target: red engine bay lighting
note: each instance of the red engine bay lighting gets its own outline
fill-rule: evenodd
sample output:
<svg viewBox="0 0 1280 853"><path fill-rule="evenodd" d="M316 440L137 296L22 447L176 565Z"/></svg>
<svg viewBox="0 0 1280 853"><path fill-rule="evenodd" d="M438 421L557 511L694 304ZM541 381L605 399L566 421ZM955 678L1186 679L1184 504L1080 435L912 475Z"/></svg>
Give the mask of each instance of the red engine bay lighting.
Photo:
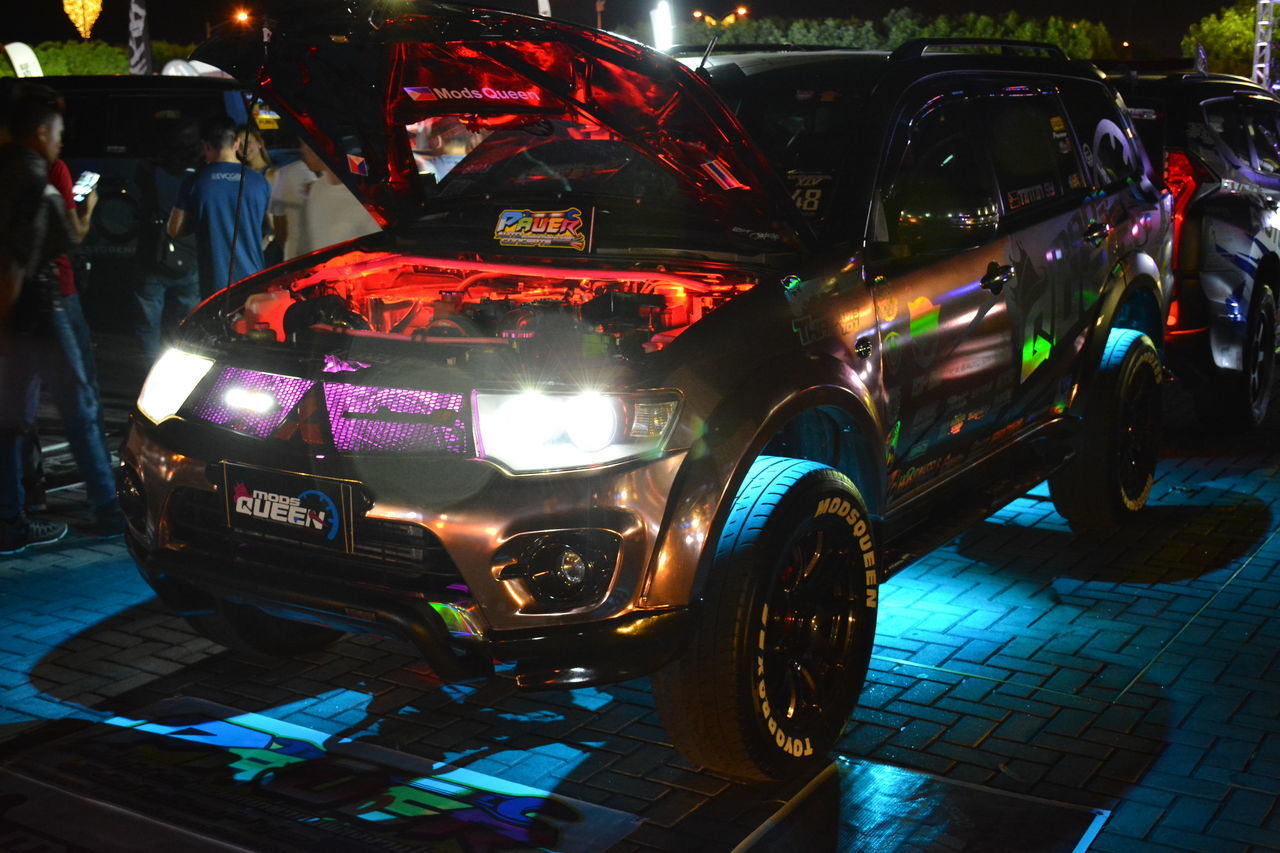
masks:
<svg viewBox="0 0 1280 853"><path fill-rule="evenodd" d="M231 326L239 334L285 341L299 329L319 324L346 328L351 335L416 341L422 343L482 344L503 341L525 352L566 336L579 342L574 351L595 355L633 355L660 350L711 311L757 282L742 277L730 279L718 270L680 271L512 264L469 259L432 258L357 251L335 256L248 296Z"/></svg>

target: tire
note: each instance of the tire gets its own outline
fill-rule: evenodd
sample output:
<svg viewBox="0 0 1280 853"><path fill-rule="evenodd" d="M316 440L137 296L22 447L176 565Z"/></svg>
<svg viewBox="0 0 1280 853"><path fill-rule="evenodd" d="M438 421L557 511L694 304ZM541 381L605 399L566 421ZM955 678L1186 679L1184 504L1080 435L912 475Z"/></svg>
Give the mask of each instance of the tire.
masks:
<svg viewBox="0 0 1280 853"><path fill-rule="evenodd" d="M841 734L864 683L874 638L877 602L877 548L864 503L853 484L838 471L810 461L763 456L753 463L735 500L718 544L699 620L686 653L653 676L655 703L672 742L684 756L715 772L747 782L784 779L818 769Z"/></svg>
<svg viewBox="0 0 1280 853"><path fill-rule="evenodd" d="M1266 418L1271 398L1275 367L1276 325L1276 308L1274 296L1268 288L1260 288L1259 298L1250 312L1241 356L1242 370L1225 374L1220 385L1203 389L1196 395L1195 404L1198 419L1207 429L1218 430L1246 431L1258 428Z"/></svg>
<svg viewBox="0 0 1280 853"><path fill-rule="evenodd" d="M332 628L279 618L252 606L222 600L211 613L186 616L187 621L200 634L232 650L254 656L285 657L324 649L338 640L344 633Z"/></svg>
<svg viewBox="0 0 1280 853"><path fill-rule="evenodd" d="M1050 495L1056 509L1076 531L1104 531L1117 527L1145 505L1153 482L1158 455L1161 414L1160 400L1163 371L1157 351L1148 336L1131 329L1115 329L1110 332L1101 363L1088 392L1084 414L1085 421L1076 454L1049 479Z"/></svg>

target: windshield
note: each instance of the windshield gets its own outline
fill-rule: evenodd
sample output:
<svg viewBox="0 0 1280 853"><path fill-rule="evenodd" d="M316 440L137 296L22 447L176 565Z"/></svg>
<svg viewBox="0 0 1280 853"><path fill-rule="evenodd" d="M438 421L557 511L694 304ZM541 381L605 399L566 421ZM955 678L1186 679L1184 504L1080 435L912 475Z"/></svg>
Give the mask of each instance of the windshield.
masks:
<svg viewBox="0 0 1280 853"><path fill-rule="evenodd" d="M424 121L408 127L420 176L426 181L426 195L449 199L472 195L573 193L602 197L626 198L639 205L652 204L678 207L692 202L672 173L641 154L635 147L604 128L580 122L531 117L515 128L498 130L469 130L461 118L449 116Z"/></svg>
<svg viewBox="0 0 1280 853"><path fill-rule="evenodd" d="M798 214L810 222L818 233L829 233L850 214L849 205L840 201L850 189L849 171L858 161L855 153L860 140L877 135L868 126L866 58L802 58L789 65L743 76L728 63L713 71L713 85L748 132L750 138L789 189Z"/></svg>

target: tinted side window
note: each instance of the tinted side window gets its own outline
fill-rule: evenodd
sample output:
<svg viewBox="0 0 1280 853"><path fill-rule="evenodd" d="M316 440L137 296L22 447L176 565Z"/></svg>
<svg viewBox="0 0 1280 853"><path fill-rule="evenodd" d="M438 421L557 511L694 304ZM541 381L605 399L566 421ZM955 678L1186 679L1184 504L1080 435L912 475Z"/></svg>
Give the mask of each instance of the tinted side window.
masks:
<svg viewBox="0 0 1280 853"><path fill-rule="evenodd" d="M1240 108L1234 99L1220 99L1203 104L1206 124L1230 150L1240 163L1251 164L1251 156L1244 117Z"/></svg>
<svg viewBox="0 0 1280 853"><path fill-rule="evenodd" d="M1141 177L1143 170L1143 158L1133 139L1131 121L1121 110L1115 98L1101 85L1082 81L1064 85L1062 96L1073 121L1085 168L1086 179L1095 187L1110 188ZM1145 110L1143 119L1150 125L1158 125L1157 115L1154 110Z"/></svg>
<svg viewBox="0 0 1280 853"><path fill-rule="evenodd" d="M1255 168L1260 172L1271 175L1280 174L1280 137L1277 133L1277 113L1271 110L1255 108L1246 111L1246 124L1249 136L1252 142L1255 155Z"/></svg>
<svg viewBox="0 0 1280 853"><path fill-rule="evenodd" d="M907 140L890 179L884 199L885 222L889 242L914 252L961 248L979 244L993 232L998 209L988 163L975 138L973 120L975 110L971 101L955 100L938 104L932 102L911 119Z"/></svg>
<svg viewBox="0 0 1280 853"><path fill-rule="evenodd" d="M987 100L983 125L1006 213L1020 213L1059 199L1084 188L1064 110L1056 97L1049 95L1002 94Z"/></svg>
<svg viewBox="0 0 1280 853"><path fill-rule="evenodd" d="M110 117L110 100L97 93L71 93L63 95L66 105L65 125L62 155L64 159L72 159L101 156L106 152Z"/></svg>
<svg viewBox="0 0 1280 853"><path fill-rule="evenodd" d="M133 157L147 157L157 155L155 131L160 121L185 118L201 121L211 116L225 114L221 92L174 92L170 94L143 94L111 98L110 152Z"/></svg>

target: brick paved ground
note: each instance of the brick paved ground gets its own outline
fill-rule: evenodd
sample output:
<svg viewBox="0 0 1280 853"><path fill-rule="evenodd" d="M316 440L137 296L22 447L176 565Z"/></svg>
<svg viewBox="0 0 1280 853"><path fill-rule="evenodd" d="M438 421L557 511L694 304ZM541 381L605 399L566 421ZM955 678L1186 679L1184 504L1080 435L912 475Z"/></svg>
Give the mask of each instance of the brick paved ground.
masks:
<svg viewBox="0 0 1280 853"><path fill-rule="evenodd" d="M1092 849L1104 851L1232 851L1280 849L1280 681L1276 676L1280 626L1270 618L1280 603L1280 543L1272 507L1280 505L1280 417L1255 438L1205 439L1175 409L1171 447L1161 466L1151 508L1133 528L1096 542L1073 537L1042 493L1032 493L900 574L884 588L878 642L867 687L841 752L1018 793L1115 810ZM331 651L267 665L238 658L196 635L154 603L119 543L99 543L75 534L65 543L0 562L0 738L14 738L50 719L124 713L169 696L193 696L457 765L641 815L646 822L619 849L729 850L792 793L786 788L749 789L727 783L688 764L666 745L645 681L563 693L520 695L503 678L481 687L439 686L400 644L366 637L345 639ZM75 493L58 493L54 509L76 519Z"/></svg>

